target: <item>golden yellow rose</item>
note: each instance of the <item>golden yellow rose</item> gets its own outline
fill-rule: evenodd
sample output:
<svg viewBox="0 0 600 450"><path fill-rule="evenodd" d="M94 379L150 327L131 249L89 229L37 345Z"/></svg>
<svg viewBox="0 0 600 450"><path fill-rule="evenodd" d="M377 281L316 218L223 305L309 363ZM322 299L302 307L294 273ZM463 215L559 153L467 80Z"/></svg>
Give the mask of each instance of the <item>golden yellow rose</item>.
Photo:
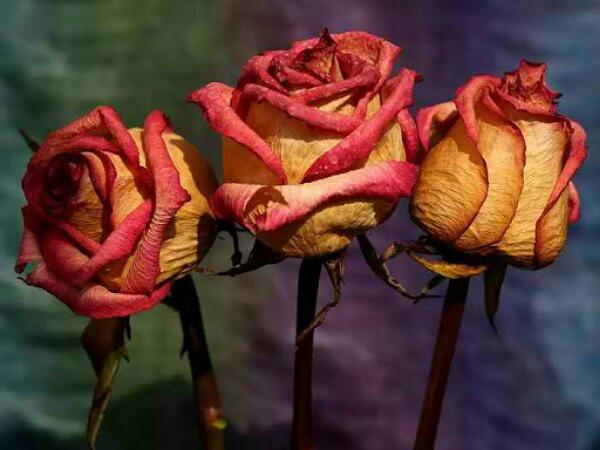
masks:
<svg viewBox="0 0 600 450"><path fill-rule="evenodd" d="M545 80L546 65L522 61L517 70L506 74L503 78L489 75L476 76L458 90L455 100L420 110L417 121L419 136L428 152L423 162L411 202L411 217L435 240L457 251L485 257L498 257L516 266L527 268L540 268L553 262L565 244L568 223L579 217L578 196L571 179L586 157L585 134L580 125L556 112L556 98L560 95L547 87Z"/></svg>

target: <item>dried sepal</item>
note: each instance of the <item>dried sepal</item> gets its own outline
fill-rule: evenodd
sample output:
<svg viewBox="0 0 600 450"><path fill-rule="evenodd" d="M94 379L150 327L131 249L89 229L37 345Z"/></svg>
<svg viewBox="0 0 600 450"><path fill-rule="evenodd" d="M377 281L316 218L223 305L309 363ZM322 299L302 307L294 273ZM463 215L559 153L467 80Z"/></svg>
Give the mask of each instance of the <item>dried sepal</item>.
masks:
<svg viewBox="0 0 600 450"><path fill-rule="evenodd" d="M438 255L423 254L410 251L407 253L411 258L427 269L446 278L451 279L467 278L478 274L486 270L489 264L482 262L456 261L452 261Z"/></svg>
<svg viewBox="0 0 600 450"><path fill-rule="evenodd" d="M347 248L335 254L322 258L322 265L326 270L333 287L333 300L327 304L318 312L313 320L306 329L301 332L297 338L296 345L299 345L304 339L312 334L316 328L323 324L330 309L335 307L340 303L342 290L343 278L346 266L345 261Z"/></svg>
<svg viewBox="0 0 600 450"><path fill-rule="evenodd" d="M387 266L386 262L408 251L412 248L412 244L406 244L397 242L393 243L385 250L381 256L378 255L376 250L368 238L364 234L357 237L361 251L365 260L372 271L376 275L387 285L398 292L405 297L417 301L431 296L426 295L429 290L426 286L419 295L412 294L397 280L392 276Z"/></svg>
<svg viewBox="0 0 600 450"><path fill-rule="evenodd" d="M228 269L223 271L218 271L208 268L197 268L196 270L201 273L222 276L235 276L254 271L267 265L275 264L285 259L286 256L276 252L263 244L259 240L255 240L254 245L247 260Z"/></svg>
<svg viewBox="0 0 600 450"><path fill-rule="evenodd" d="M19 128L18 131L31 151L35 153L39 149L40 145L38 141L31 136L26 130Z"/></svg>
<svg viewBox="0 0 600 450"><path fill-rule="evenodd" d="M490 325L497 334L498 331L494 321L495 316L498 310L501 295L501 291L507 268L507 262L500 261L490 266L484 273L484 280L485 302L486 312Z"/></svg>

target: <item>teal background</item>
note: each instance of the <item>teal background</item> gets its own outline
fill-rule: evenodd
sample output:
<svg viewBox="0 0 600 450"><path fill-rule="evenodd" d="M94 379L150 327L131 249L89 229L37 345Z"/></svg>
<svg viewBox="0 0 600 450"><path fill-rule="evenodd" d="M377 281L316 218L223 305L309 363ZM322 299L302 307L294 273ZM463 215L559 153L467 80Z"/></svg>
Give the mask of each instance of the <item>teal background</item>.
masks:
<svg viewBox="0 0 600 450"><path fill-rule="evenodd" d="M20 207L24 202L19 183L30 155L15 130L21 126L38 138L103 103L114 106L130 126L141 124L148 111L160 107L171 117L177 130L197 145L215 167L219 166L219 140L185 99L186 93L212 80L234 83L244 60L261 50L286 47L290 41L315 35L325 25L335 32L360 28L384 36L406 48L400 62L423 73L425 80L416 90L417 107L445 100L473 73L513 70L521 57L548 61L550 85L563 93L561 112L580 121L588 132L589 158L576 180L583 200L583 220L571 228L568 246L554 266L539 272L510 271L498 319L499 337L486 324L479 282L473 288L448 389L438 448L444 450L600 450L600 308L598 300L600 251L600 186L597 179L600 118L600 3L596 1L442 1L344 0L327 2L270 0L245 1L123 0L0 0L0 324L0 449L23 450L81 449L94 375L78 340L86 319L74 317L63 305L44 292L25 286L12 271L21 233ZM440 307L436 299L413 306L386 289L369 273L355 248L351 249L343 302L316 335L315 400L319 448L374 450L410 448L416 425ZM196 277L224 403L231 422L230 449L286 449L291 410L295 276L299 262L291 261L231 280ZM181 336L177 317L164 306L132 318L131 362L123 365L100 440L99 449L198 449L186 362L178 358ZM393 239L417 236L417 230L405 219L406 204L400 204L396 215L372 236L380 249ZM397 262L392 269L414 289L422 283L426 274L408 262ZM222 267L228 263L229 240L219 241L205 265ZM322 301L331 293L323 278Z"/></svg>

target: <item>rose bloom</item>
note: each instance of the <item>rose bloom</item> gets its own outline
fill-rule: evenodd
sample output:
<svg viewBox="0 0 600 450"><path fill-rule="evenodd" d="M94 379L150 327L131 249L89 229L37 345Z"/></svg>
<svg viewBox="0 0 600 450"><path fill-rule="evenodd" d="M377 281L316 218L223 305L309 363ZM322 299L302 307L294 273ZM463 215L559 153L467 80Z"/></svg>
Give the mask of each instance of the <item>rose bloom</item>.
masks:
<svg viewBox="0 0 600 450"><path fill-rule="evenodd" d="M421 110L417 118L419 137L429 151L423 162L411 203L411 214L415 221L435 239L460 251L478 255L499 257L514 265L529 268L538 268L552 263L565 244L568 223L579 218L579 202L577 192L571 179L586 157L585 134L580 125L556 112L556 100L560 95L548 87L545 80L546 65L531 63L523 60L516 71L508 73L502 78L490 75L475 76L458 89L454 100Z"/></svg>
<svg viewBox="0 0 600 450"><path fill-rule="evenodd" d="M398 76L391 77L394 62L401 49L381 38L362 32L353 32L331 35L324 31L320 37L297 42L288 50L270 51L251 58L244 66L242 75L235 89L220 83L211 83L191 94L189 100L200 105L210 126L223 135L223 169L224 183L211 198L211 206L219 218L236 221L254 233L258 239L278 252L291 257L314 257L333 253L347 246L354 237L376 226L388 217L401 197L410 195L418 168L406 161L414 158L418 143L415 124L406 108L412 104L412 89L419 75L404 68Z"/></svg>
<svg viewBox="0 0 600 450"><path fill-rule="evenodd" d="M23 187L28 204L23 209L25 229L15 270L22 272L28 263L38 263L25 279L26 283L47 290L69 306L75 313L95 318L122 316L150 308L166 296L174 279L182 275L201 259L214 240L215 226L207 198L216 189L216 181L211 169L193 146L170 130L165 117L160 111L154 111L146 119L144 128L126 129L119 115L110 107L98 107L82 118L50 134L31 159L23 180Z"/></svg>

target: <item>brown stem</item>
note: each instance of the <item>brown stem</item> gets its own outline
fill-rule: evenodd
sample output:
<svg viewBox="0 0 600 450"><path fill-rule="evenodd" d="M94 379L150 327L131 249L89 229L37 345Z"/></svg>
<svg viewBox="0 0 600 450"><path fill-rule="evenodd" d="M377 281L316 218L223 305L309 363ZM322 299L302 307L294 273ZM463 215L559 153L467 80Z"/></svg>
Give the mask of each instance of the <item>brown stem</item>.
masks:
<svg viewBox="0 0 600 450"><path fill-rule="evenodd" d="M422 407L419 425L415 442L414 450L433 450L443 403L445 390L459 332L469 286L469 278L450 279L445 299L440 320L435 348L430 370L428 383Z"/></svg>
<svg viewBox="0 0 600 450"><path fill-rule="evenodd" d="M184 346L182 350L187 352L192 374L194 394L198 416L198 427L204 450L225 450L225 437L226 421L222 413L220 398L204 330L200 305L192 278L189 275L176 281L173 286L171 294L179 314L184 337Z"/></svg>
<svg viewBox="0 0 600 450"><path fill-rule="evenodd" d="M291 450L314 450L312 415L312 376L313 354L313 334L307 335L299 343L298 338L304 329L310 325L315 316L321 266L321 261L314 259L304 259L301 264L298 279L296 336L297 345L295 353L293 426L291 444Z"/></svg>

